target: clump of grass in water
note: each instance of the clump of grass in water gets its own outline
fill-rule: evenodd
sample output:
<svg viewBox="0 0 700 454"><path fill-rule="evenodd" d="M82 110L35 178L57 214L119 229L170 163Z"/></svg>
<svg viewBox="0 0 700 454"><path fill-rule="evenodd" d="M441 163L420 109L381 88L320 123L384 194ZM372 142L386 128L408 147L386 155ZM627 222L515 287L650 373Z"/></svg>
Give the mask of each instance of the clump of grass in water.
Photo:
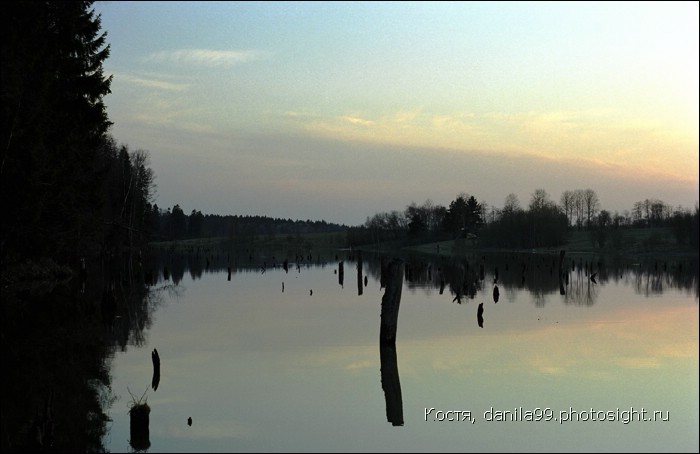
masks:
<svg viewBox="0 0 700 454"><path fill-rule="evenodd" d="M149 420L150 408L145 397L148 388L138 400L127 386L127 389L133 400L129 403L130 425L130 432L131 436L130 445L136 450L141 451L146 450L150 447Z"/></svg>
<svg viewBox="0 0 700 454"><path fill-rule="evenodd" d="M143 400L148 390L147 388L139 399L137 399L127 386L127 389L133 400L129 404L129 409L130 407L129 414L143 412L150 413L150 408L147 402L147 399Z"/></svg>

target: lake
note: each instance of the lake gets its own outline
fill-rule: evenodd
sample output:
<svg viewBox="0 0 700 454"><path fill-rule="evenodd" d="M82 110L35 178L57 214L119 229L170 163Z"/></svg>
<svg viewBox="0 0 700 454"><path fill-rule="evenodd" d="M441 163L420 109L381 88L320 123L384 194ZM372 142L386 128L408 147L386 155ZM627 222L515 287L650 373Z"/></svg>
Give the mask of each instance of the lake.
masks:
<svg viewBox="0 0 700 454"><path fill-rule="evenodd" d="M142 397L150 407L148 442L140 447L150 452L381 451L543 451L562 452L585 451L698 451L698 260L628 262L597 257L565 259L559 280L559 257L531 254L490 254L464 258L402 256L400 294L395 344L380 344L379 337L383 294L381 258L364 252L338 251L316 255L289 257L286 271L281 256L242 254L236 257L201 253L188 257L173 252L158 259L145 322L110 358L112 400L104 446L111 451L132 451L129 406ZM154 391L152 354L156 348L160 359L160 381Z"/></svg>

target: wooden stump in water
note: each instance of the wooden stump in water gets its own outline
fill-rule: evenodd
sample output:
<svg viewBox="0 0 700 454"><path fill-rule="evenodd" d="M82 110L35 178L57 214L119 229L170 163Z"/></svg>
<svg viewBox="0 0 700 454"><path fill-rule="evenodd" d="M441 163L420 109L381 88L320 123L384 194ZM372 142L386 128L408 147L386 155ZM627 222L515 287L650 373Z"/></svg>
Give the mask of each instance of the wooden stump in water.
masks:
<svg viewBox="0 0 700 454"><path fill-rule="evenodd" d="M386 286L384 294L382 298L381 307L380 341L383 342L395 343L397 327L398 315L403 284L404 266L404 262L399 259L395 259L387 265L386 274Z"/></svg>
<svg viewBox="0 0 700 454"><path fill-rule="evenodd" d="M137 451L145 451L149 449L151 444L150 441L149 427L150 407L145 403L133 405L130 411L130 444L133 449Z"/></svg>
<svg viewBox="0 0 700 454"><path fill-rule="evenodd" d="M560 293L560 295L565 295L566 291L564 283L566 279L568 285L568 271L565 265L565 250L560 250L559 265L558 270Z"/></svg>
<svg viewBox="0 0 700 454"><path fill-rule="evenodd" d="M383 288L382 289L386 287L387 273L389 262L388 258L384 256L382 256L380 260L380 288Z"/></svg>
<svg viewBox="0 0 700 454"><path fill-rule="evenodd" d="M362 278L363 269L363 265L361 251L358 251L357 266L357 279L358 295L362 295L363 293Z"/></svg>

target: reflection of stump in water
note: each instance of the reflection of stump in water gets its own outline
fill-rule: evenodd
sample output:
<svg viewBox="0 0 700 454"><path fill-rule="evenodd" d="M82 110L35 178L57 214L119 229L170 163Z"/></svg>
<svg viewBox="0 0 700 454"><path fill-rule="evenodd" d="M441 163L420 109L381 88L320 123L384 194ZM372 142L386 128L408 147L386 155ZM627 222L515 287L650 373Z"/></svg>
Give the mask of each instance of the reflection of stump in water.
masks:
<svg viewBox="0 0 700 454"><path fill-rule="evenodd" d="M393 426L404 426L402 398L400 382L397 364L396 346L392 343L380 341L381 382L383 390L385 394L387 421L392 423Z"/></svg>
<svg viewBox="0 0 700 454"><path fill-rule="evenodd" d="M150 448L149 422L150 408L147 403L140 403L133 406L130 411L130 444L133 449L137 451L144 451Z"/></svg>
<svg viewBox="0 0 700 454"><path fill-rule="evenodd" d="M566 295L565 282L568 286L568 272L565 265L565 250L560 250L559 262L558 273L559 279L560 295Z"/></svg>

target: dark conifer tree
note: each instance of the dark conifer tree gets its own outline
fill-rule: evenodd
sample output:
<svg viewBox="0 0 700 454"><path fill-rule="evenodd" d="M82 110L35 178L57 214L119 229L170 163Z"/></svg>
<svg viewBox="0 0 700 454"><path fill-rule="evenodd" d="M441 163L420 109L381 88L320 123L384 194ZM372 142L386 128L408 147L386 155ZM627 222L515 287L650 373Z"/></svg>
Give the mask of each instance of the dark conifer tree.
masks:
<svg viewBox="0 0 700 454"><path fill-rule="evenodd" d="M101 160L100 147L110 126L103 99L110 91L111 77L104 77L102 64L110 53L105 34L100 29L100 19L93 11L91 2L8 2L4 4L0 28L2 35L1 73L2 119L2 165L1 169L3 218L2 225L2 258L21 255L29 257L52 256L63 261L83 252L79 250L100 228L101 220L93 214L100 204L100 184L105 162Z"/></svg>

